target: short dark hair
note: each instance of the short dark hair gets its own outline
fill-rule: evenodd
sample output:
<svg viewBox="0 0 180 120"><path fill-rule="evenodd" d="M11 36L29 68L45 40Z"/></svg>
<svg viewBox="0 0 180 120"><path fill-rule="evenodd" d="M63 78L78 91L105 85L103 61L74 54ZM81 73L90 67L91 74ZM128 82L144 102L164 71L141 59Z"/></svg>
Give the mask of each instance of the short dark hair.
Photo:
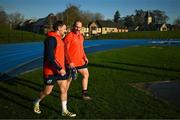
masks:
<svg viewBox="0 0 180 120"><path fill-rule="evenodd" d="M81 22L82 24L82 21L80 20L75 20L73 24L73 29L75 27L77 22Z"/></svg>
<svg viewBox="0 0 180 120"><path fill-rule="evenodd" d="M53 24L53 27L54 31L57 31L59 26L62 26L66 24L63 22L64 21L59 20L57 21Z"/></svg>

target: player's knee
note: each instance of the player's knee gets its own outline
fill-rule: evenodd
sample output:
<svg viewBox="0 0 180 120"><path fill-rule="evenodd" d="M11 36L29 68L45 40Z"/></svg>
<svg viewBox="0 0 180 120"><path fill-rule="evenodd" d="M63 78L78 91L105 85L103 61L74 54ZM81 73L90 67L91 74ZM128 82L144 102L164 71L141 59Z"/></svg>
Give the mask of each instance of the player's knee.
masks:
<svg viewBox="0 0 180 120"><path fill-rule="evenodd" d="M89 77L89 75L90 74L87 73L83 74L83 77L86 79L90 78Z"/></svg>
<svg viewBox="0 0 180 120"><path fill-rule="evenodd" d="M67 88L65 87L61 87L60 90L62 94L68 93L67 92Z"/></svg>
<svg viewBox="0 0 180 120"><path fill-rule="evenodd" d="M47 91L42 92L46 95L46 96L50 94L51 92L51 90Z"/></svg>

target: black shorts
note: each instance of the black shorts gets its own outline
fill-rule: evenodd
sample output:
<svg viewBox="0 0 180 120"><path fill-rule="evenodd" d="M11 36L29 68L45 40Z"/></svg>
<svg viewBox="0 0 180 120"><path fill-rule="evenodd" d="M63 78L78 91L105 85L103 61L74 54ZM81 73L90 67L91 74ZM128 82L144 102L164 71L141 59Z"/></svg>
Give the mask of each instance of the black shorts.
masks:
<svg viewBox="0 0 180 120"><path fill-rule="evenodd" d="M85 65L74 67L78 70L79 69L82 69L87 68L87 64L83 64Z"/></svg>
<svg viewBox="0 0 180 120"><path fill-rule="evenodd" d="M49 77L44 77L44 84L47 85L54 85L55 84L57 80L65 80L69 79L69 77L68 73L63 76L59 75L61 74L51 75L47 76Z"/></svg>

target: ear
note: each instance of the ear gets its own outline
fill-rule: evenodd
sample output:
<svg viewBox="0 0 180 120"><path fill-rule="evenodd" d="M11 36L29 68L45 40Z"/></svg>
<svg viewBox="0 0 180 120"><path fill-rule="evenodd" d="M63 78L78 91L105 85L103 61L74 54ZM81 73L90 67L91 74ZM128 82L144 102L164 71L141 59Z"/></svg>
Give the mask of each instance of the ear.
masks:
<svg viewBox="0 0 180 120"><path fill-rule="evenodd" d="M58 26L58 30L61 30L61 26Z"/></svg>

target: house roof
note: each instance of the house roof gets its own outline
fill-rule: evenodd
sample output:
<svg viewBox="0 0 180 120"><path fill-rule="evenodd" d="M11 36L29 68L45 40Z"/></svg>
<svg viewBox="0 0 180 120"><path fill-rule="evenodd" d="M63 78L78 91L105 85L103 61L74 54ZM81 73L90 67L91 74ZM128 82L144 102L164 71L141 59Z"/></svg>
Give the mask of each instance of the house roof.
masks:
<svg viewBox="0 0 180 120"><path fill-rule="evenodd" d="M33 22L33 19L28 19L30 20L27 20L23 23L25 24L29 24Z"/></svg>
<svg viewBox="0 0 180 120"><path fill-rule="evenodd" d="M120 24L113 22L109 20L105 21L101 20L97 20L99 21L96 21L97 25L101 27L114 27L119 28L120 26Z"/></svg>
<svg viewBox="0 0 180 120"><path fill-rule="evenodd" d="M158 27L162 27L163 24L156 24L153 26ZM169 29L171 26L171 24L168 24L164 23Z"/></svg>
<svg viewBox="0 0 180 120"><path fill-rule="evenodd" d="M37 20L33 25L35 26L39 26L43 25L47 22L47 18L41 18Z"/></svg>
<svg viewBox="0 0 180 120"><path fill-rule="evenodd" d="M175 24L171 26L173 27L171 28L175 29L180 30L180 25L176 24Z"/></svg>
<svg viewBox="0 0 180 120"><path fill-rule="evenodd" d="M175 24L171 26L174 27L180 28L180 25L179 24Z"/></svg>

